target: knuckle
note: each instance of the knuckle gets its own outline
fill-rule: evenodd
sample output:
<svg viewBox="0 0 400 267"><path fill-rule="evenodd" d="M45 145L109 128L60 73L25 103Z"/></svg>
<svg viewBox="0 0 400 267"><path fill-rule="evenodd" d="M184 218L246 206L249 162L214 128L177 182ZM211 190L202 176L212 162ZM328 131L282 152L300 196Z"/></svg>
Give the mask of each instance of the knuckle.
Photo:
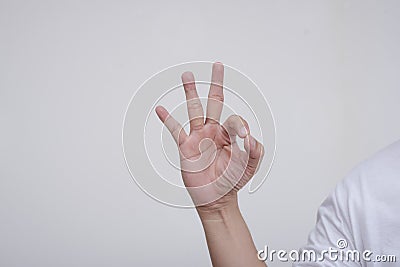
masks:
<svg viewBox="0 0 400 267"><path fill-rule="evenodd" d="M231 118L232 122L239 126L240 124L240 126L244 126L245 128L249 129L249 127L247 121L242 117L239 115L235 114L230 116L233 118Z"/></svg>
<svg viewBox="0 0 400 267"><path fill-rule="evenodd" d="M227 120L230 121L232 121L236 119L234 118L238 115L233 114L229 116Z"/></svg>
<svg viewBox="0 0 400 267"><path fill-rule="evenodd" d="M179 134L180 130L182 129L178 123L174 123L171 127L171 133L172 135Z"/></svg>
<svg viewBox="0 0 400 267"><path fill-rule="evenodd" d="M196 89L195 83L193 82L186 82L188 83L184 83L184 89L186 92L195 91Z"/></svg>
<svg viewBox="0 0 400 267"><path fill-rule="evenodd" d="M192 131L194 131L199 130L203 128L203 126L200 122L192 121L191 123L191 127L190 125Z"/></svg>
<svg viewBox="0 0 400 267"><path fill-rule="evenodd" d="M176 126L174 127L173 127L171 132L173 136L174 135L178 135L180 131L180 127Z"/></svg>
<svg viewBox="0 0 400 267"><path fill-rule="evenodd" d="M188 103L188 109L193 110L195 110L202 109L202 105L201 104L199 101L192 101Z"/></svg>
<svg viewBox="0 0 400 267"><path fill-rule="evenodd" d="M232 127L232 124L233 126L237 118L237 115L233 114L229 116L226 121L227 126Z"/></svg>
<svg viewBox="0 0 400 267"><path fill-rule="evenodd" d="M224 102L224 96L222 94L218 94L214 93L215 94L211 94L210 93L209 98L219 102Z"/></svg>
<svg viewBox="0 0 400 267"><path fill-rule="evenodd" d="M248 125L247 121L241 116L239 116L240 119L243 124L247 127Z"/></svg>
<svg viewBox="0 0 400 267"><path fill-rule="evenodd" d="M257 144L258 148L255 153L255 157L258 161L262 158L263 154L263 149L261 145L262 144L257 143L259 144Z"/></svg>

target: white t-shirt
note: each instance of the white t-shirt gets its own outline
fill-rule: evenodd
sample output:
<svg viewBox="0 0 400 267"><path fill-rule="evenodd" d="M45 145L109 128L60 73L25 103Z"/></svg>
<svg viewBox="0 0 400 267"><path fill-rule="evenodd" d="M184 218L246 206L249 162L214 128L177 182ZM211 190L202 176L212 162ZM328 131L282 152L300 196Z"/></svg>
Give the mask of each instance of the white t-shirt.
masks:
<svg viewBox="0 0 400 267"><path fill-rule="evenodd" d="M323 203L318 211L316 226L310 234L307 245L299 253L304 260L297 262L293 266L400 266L400 140L379 152L352 170L346 178L338 184L335 190ZM324 251L330 248L339 251L330 256ZM316 252L316 260L312 259L311 251ZM357 262L357 255L361 257Z"/></svg>

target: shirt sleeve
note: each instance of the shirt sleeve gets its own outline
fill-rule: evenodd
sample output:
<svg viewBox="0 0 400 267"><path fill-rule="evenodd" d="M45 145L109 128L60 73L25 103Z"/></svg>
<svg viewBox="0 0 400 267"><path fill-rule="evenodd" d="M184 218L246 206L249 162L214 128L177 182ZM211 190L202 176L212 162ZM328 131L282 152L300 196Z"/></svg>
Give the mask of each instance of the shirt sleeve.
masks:
<svg viewBox="0 0 400 267"><path fill-rule="evenodd" d="M356 229L353 227L358 225L359 216L358 212L359 208L360 188L357 184L358 178L357 170L353 170L345 179L338 184L333 193L331 193L318 209L316 225L309 235L308 241L306 246L299 250L299 256L293 264L294 267L313 266L362 266L360 262L362 262L355 257L353 261L353 254L346 252L356 250L357 243L354 238Z"/></svg>

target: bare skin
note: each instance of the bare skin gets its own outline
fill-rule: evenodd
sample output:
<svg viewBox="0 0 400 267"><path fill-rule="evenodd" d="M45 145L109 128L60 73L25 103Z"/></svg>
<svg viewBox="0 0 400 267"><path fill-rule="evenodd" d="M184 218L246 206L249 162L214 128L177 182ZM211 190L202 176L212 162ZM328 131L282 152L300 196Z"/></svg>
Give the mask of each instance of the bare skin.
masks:
<svg viewBox="0 0 400 267"><path fill-rule="evenodd" d="M221 63L213 63L211 83L208 97L206 115L205 119L203 108L197 93L193 74L189 72L182 73L182 81L184 86L190 123L190 134L186 133L182 127L168 112L165 108L158 106L155 112L168 129L176 142L179 150L180 158L182 179L195 205L203 225L212 263L216 267L255 266L267 266L257 259L257 251L248 229L238 207L237 193L255 174L258 166L262 159L264 151L263 146L255 138L251 136L249 127L246 121L238 115L231 115L223 124L219 122L223 106L223 86L224 68ZM236 142L237 137L244 139L245 152L241 150Z"/></svg>

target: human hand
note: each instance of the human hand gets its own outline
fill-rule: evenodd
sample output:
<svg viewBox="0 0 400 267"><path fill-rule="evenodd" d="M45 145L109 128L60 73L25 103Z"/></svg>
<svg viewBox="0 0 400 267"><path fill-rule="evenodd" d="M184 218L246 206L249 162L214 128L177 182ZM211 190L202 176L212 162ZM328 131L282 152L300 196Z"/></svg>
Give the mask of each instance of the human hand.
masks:
<svg viewBox="0 0 400 267"><path fill-rule="evenodd" d="M178 146L183 181L196 207L206 209L213 209L222 207L236 200L236 194L255 174L264 154L263 145L250 135L250 130L246 121L238 115L231 115L223 124L219 123L224 101L223 88L224 68L221 63L213 63L211 83L207 102L206 119L204 115L203 108L197 93L194 76L191 72L182 73L182 80L184 87L190 124L190 131L189 136L182 127L168 112L163 106L156 107L156 114L168 129ZM245 151L241 150L236 141L236 136L243 139Z"/></svg>

